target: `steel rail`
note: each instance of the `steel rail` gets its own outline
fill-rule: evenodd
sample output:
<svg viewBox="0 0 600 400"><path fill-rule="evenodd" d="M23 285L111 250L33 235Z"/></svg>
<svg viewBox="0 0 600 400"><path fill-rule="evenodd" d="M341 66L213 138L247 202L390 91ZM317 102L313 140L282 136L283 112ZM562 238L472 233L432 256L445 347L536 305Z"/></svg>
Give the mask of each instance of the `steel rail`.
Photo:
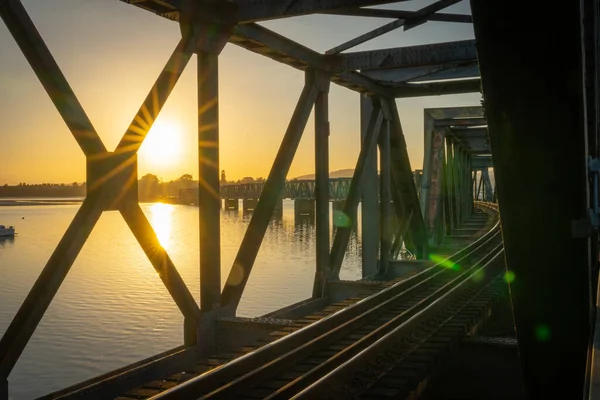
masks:
<svg viewBox="0 0 600 400"><path fill-rule="evenodd" d="M502 243L485 264L469 274L445 294L441 296L404 322L373 343L363 349L352 357L324 376L294 396L288 398L297 400L302 399L314 399L321 398L331 392L332 388L340 384L345 381L356 372L363 368L379 354L383 352L396 342L398 338L411 332L420 324L444 307L448 305L475 276L496 263L502 255L504 251Z"/></svg>
<svg viewBox="0 0 600 400"><path fill-rule="evenodd" d="M417 289L422 288L439 276L449 272L444 266L449 262L457 263L471 257L492 241L499 237L499 222L478 240L437 264L406 280L398 283L329 316L324 318L277 341L264 346L235 360L155 396L151 399L162 399L190 397L197 398L205 394L213 396L223 396L246 386L248 382L263 379L280 370L287 364L295 362L300 358L356 328L365 324L367 320L375 317L385 311L393 303L397 303L410 295L414 295Z"/></svg>
<svg viewBox="0 0 600 400"><path fill-rule="evenodd" d="M479 270L478 266L487 263L488 259L492 259L503 246L500 242L491 252L484 255L481 260L427 297L421 300L407 310L395 316L388 322L378 327L365 336L336 354L327 360L296 379L264 399L289 399L325 375L352 358L355 355L366 349L373 344L400 325L408 321L418 314L424 311L432 304L452 292L455 288L463 283L470 278L473 270Z"/></svg>
<svg viewBox="0 0 600 400"><path fill-rule="evenodd" d="M255 386L257 382L267 379L291 366L338 339L348 336L352 332L367 325L369 321L377 317L394 305L401 305L409 301L411 296L420 296L418 289L427 289L433 287L433 294L428 294L416 304L394 317L390 316L393 320L378 328L360 340L362 346L363 340L367 341L375 339L387 330L392 329L394 324L398 324L418 312L419 308L432 301L449 288L445 282L438 282L454 271L446 268L424 281L420 282L395 296L378 304L373 308L352 319L341 324L304 344L293 348L273 360L258 367L231 381L225 383L211 392L198 398L207 399L226 399L231 398L245 389ZM499 232L488 240L499 238ZM313 374L322 373L322 369L318 368ZM443 285L438 289L436 285ZM484 258L490 253L485 253ZM326 363L326 368L331 363Z"/></svg>

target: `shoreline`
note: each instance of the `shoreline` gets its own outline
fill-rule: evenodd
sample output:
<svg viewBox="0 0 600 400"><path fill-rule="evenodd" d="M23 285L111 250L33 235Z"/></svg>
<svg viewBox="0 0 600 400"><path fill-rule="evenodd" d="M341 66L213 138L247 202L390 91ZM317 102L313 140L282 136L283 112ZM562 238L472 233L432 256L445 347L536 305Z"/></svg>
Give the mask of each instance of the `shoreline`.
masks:
<svg viewBox="0 0 600 400"><path fill-rule="evenodd" d="M8 200L0 199L0 207L21 206L28 206L51 205L68 205L81 204L84 200L71 199L67 200L59 199L55 200L45 199L36 200L30 199L19 200L13 199Z"/></svg>

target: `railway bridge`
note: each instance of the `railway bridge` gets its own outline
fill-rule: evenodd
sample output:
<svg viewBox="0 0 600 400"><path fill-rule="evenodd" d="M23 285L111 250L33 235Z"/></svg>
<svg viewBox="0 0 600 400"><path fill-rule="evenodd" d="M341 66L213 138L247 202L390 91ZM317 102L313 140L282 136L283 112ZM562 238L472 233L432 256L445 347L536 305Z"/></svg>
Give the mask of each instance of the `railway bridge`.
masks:
<svg viewBox="0 0 600 400"><path fill-rule="evenodd" d="M86 156L87 197L0 341L0 400L10 399L10 374L102 212L116 209L125 220L183 316L184 342L177 348L47 395L51 399L362 398L488 399L599 398L597 292L599 207L599 139L598 0L567 1L555 7L513 0L469 0L467 14L445 10L464 3L459 0L414 1L334 0L211 1L191 0L125 0L130 6L173 22L182 36L114 152L107 150L20 0L0 0L0 16ZM306 79L268 176L260 188L250 222L228 276L222 282L219 179L219 55L225 45L235 45L301 71ZM197 61L199 180L200 301L195 300L140 208L137 196L137 151L193 55ZM286 188L286 178L312 111L314 115L315 178L311 198L315 204L316 259L311 297L259 318L245 318L235 315L270 221ZM360 206L362 216L362 280L342 281L339 276L352 226L330 226L330 199L329 95L331 83L355 92L360 101L361 145L353 175L344 194L342 212L352 220ZM314 14L384 19L386 23L321 53L271 30L262 22ZM396 99L481 92L482 104L424 109L424 157L419 180L415 180ZM451 42L430 36L429 44L380 49L370 41L395 30L424 30L439 23L472 25L473 39ZM400 240L414 257L400 260L392 248ZM347 51L363 44L370 49ZM399 223L392 230L392 215Z"/></svg>

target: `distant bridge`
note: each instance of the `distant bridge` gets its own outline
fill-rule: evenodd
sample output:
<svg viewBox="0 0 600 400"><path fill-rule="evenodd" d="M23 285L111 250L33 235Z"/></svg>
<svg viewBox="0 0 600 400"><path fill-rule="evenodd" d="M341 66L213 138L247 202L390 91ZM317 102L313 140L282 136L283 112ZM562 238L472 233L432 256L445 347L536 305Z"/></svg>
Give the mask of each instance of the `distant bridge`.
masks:
<svg viewBox="0 0 600 400"><path fill-rule="evenodd" d="M235 184L227 184L220 186L220 195L222 199L258 199L264 188L265 181L254 182ZM298 180L296 181L286 181L281 198L309 200L315 199L315 180ZM346 200L352 178L336 178L329 180L329 198L332 200ZM198 197L198 190L194 188L192 189L184 189L180 190L179 196L181 200L193 202Z"/></svg>
<svg viewBox="0 0 600 400"><path fill-rule="evenodd" d="M223 199L258 199L264 188L265 180L258 182L254 182L235 184L226 184L220 186L220 197ZM313 200L316 198L315 193L315 180L295 180L286 182L282 194L282 198L297 200ZM329 199L333 201L341 201L346 200L352 178L333 178L329 180ZM180 200L193 202L197 199L198 191L195 187L191 189L181 189L179 193ZM422 171L418 170L413 172L414 178L418 181Z"/></svg>

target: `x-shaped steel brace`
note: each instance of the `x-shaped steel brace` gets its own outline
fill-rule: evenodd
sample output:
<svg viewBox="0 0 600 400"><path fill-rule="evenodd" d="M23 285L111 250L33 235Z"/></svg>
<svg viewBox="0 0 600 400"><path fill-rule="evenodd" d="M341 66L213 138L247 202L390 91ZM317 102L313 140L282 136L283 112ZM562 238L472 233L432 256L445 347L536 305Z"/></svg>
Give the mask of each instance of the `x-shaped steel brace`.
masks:
<svg viewBox="0 0 600 400"><path fill-rule="evenodd" d="M137 153L144 139L194 52L193 40L189 34L180 41L114 152L108 152L37 30L19 0L0 0L0 15L86 156L87 166L87 197L50 258L0 342L0 380L9 375L102 213L107 210L119 210L135 237L154 267L185 318L187 327L197 327L201 311L167 253L160 244L153 229L139 206L137 194ZM187 345L196 343L196 332L186 332Z"/></svg>

